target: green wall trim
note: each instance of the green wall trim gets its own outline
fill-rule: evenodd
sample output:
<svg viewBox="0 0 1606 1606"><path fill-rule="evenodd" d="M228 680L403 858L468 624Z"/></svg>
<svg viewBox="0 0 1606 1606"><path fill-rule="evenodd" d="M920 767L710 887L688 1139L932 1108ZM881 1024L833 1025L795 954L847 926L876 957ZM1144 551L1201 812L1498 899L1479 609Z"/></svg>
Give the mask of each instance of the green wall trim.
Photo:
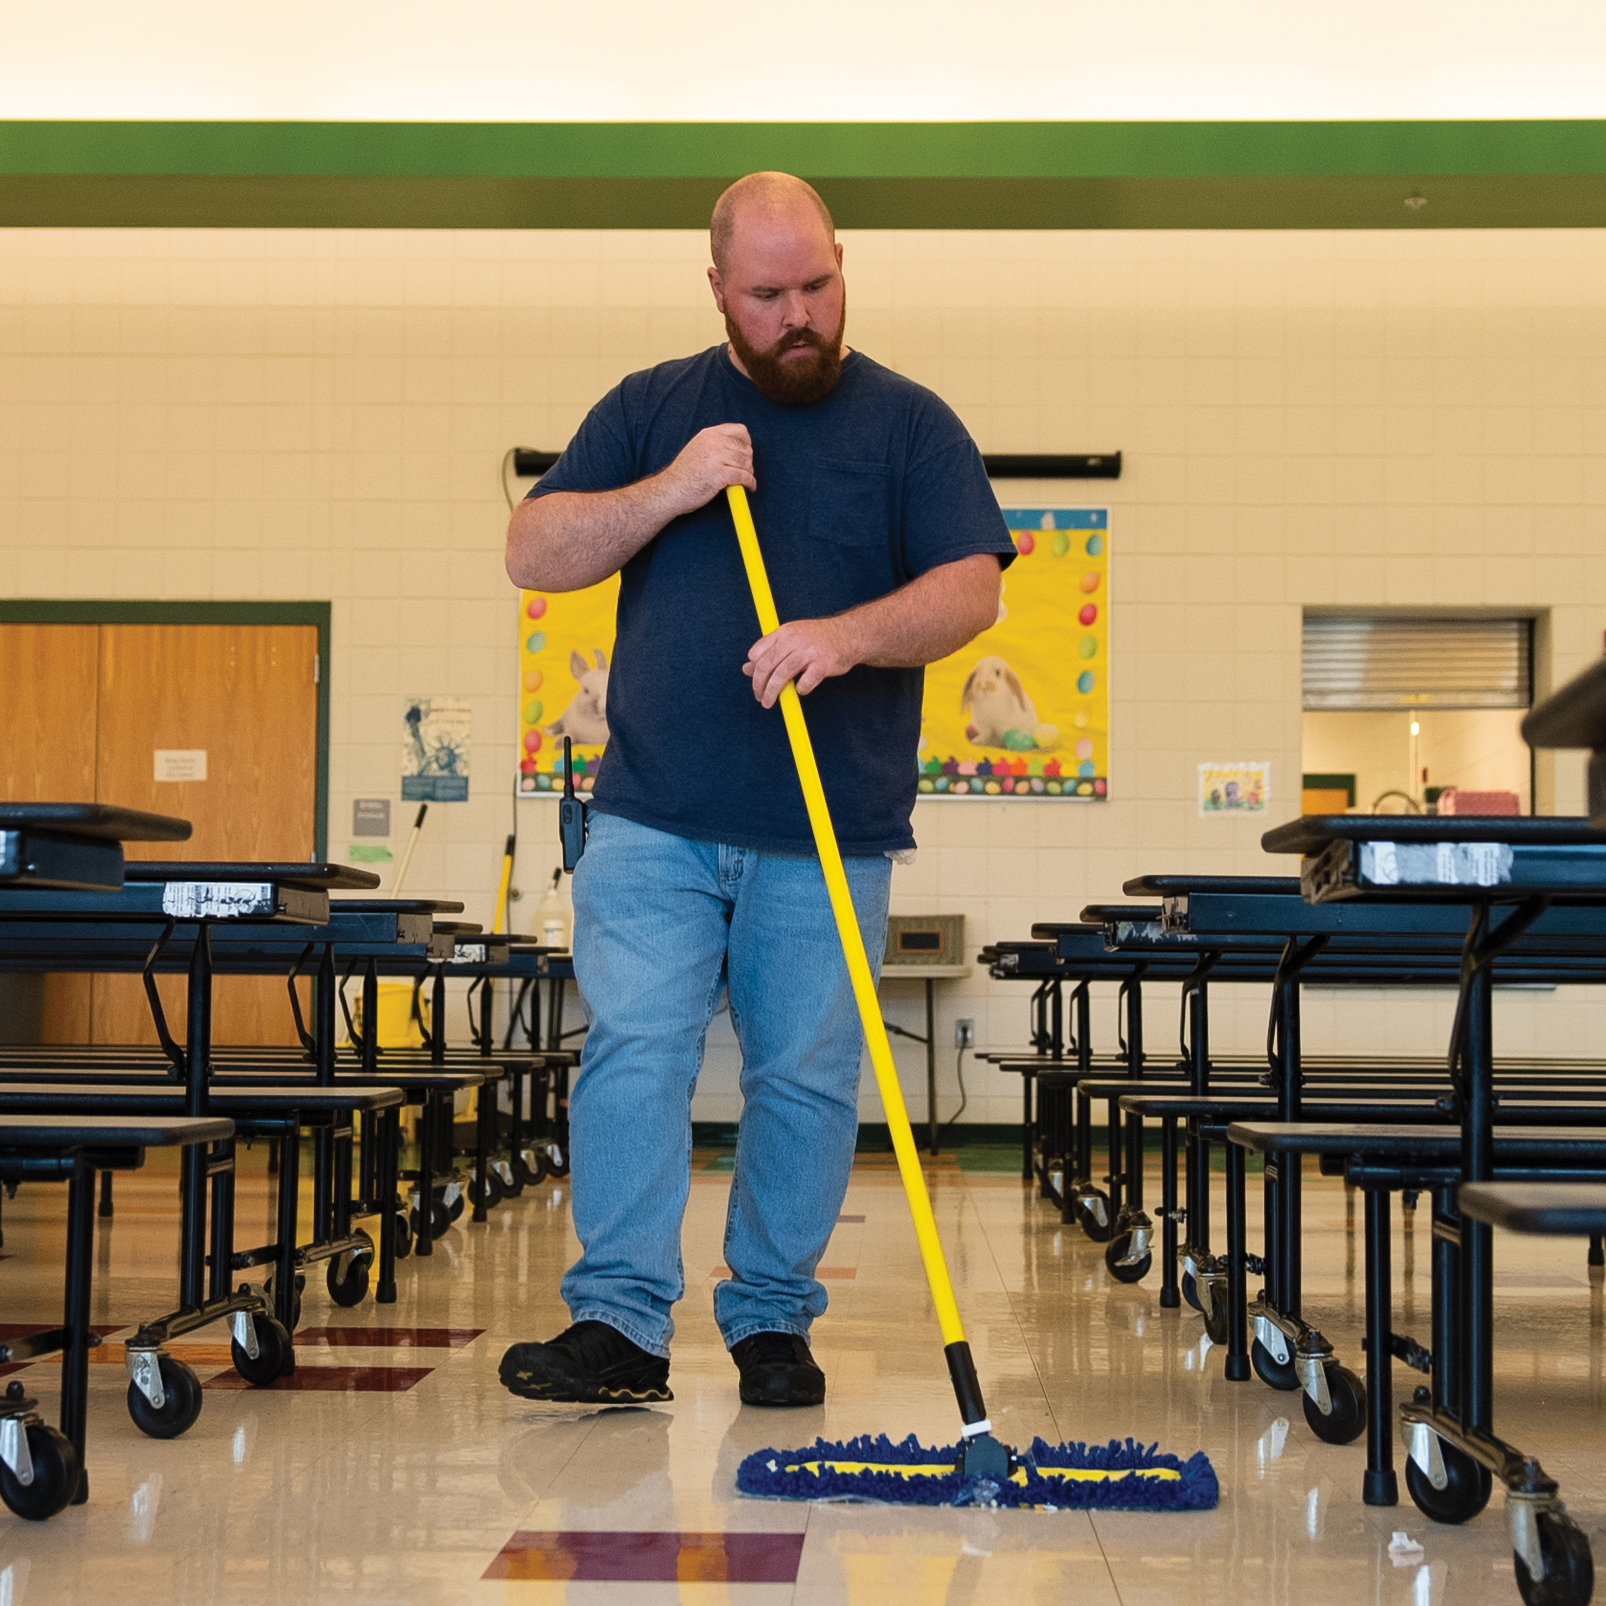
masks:
<svg viewBox="0 0 1606 1606"><path fill-rule="evenodd" d="M0 598L0 623L49 624L309 625L318 629L317 742L315 777L315 854L318 860L327 860L331 653L330 649L331 603L315 601L285 602L237 602Z"/></svg>
<svg viewBox="0 0 1606 1606"><path fill-rule="evenodd" d="M1606 173L1606 120L1529 120L1161 122L447 123L141 121L0 121L0 170L10 174L547 178L728 177L768 166L829 178L1309 177L1314 176Z"/></svg>
<svg viewBox="0 0 1606 1606"><path fill-rule="evenodd" d="M1605 174L1503 177L1120 179L814 179L843 229L1391 229L1600 227L1606 224ZM0 176L0 227L552 229L704 229L725 179L631 179L52 177ZM1427 198L1420 210L1405 205L1411 195Z"/></svg>
<svg viewBox="0 0 1606 1606"><path fill-rule="evenodd" d="M0 121L0 226L104 227L702 228L719 189L740 173L771 166L797 172L817 183L844 228L1299 228L1594 227L1606 224L1606 120L1350 122L688 123L450 124L433 123Z"/></svg>

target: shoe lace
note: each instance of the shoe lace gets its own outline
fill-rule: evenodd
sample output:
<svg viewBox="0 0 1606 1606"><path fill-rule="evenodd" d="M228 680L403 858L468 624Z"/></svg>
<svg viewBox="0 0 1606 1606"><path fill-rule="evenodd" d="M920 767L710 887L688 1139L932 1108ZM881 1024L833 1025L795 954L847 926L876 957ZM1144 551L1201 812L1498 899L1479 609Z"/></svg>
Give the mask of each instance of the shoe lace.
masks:
<svg viewBox="0 0 1606 1606"><path fill-rule="evenodd" d="M773 1332L754 1334L748 1340L745 1355L748 1364L763 1365L777 1363L792 1365L801 1363L808 1358L806 1347L796 1335Z"/></svg>
<svg viewBox="0 0 1606 1606"><path fill-rule="evenodd" d="M571 1358L588 1371L599 1370L641 1354L640 1350L624 1335L604 1322L584 1321L573 1325L549 1341L549 1347Z"/></svg>

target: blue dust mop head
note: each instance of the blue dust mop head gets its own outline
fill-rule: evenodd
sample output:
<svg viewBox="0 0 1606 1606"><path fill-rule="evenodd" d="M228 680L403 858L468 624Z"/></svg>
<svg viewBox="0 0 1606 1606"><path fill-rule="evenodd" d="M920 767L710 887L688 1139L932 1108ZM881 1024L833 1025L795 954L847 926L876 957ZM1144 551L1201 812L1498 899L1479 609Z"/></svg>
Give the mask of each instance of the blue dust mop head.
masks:
<svg viewBox="0 0 1606 1606"><path fill-rule="evenodd" d="M1208 1459L1201 1451L1185 1461L1129 1439L1091 1447L1078 1442L1053 1446L1038 1437L1026 1455L1011 1459L1011 1472L1001 1481L985 1475L966 1475L959 1469L960 1445L928 1449L911 1436L897 1445L883 1435L835 1443L819 1440L809 1449L793 1451L761 1450L745 1458L737 1472L737 1490L748 1496L798 1500L857 1501L945 1506L1011 1507L1052 1511L1065 1509L1200 1510L1213 1508L1219 1500L1218 1480Z"/></svg>

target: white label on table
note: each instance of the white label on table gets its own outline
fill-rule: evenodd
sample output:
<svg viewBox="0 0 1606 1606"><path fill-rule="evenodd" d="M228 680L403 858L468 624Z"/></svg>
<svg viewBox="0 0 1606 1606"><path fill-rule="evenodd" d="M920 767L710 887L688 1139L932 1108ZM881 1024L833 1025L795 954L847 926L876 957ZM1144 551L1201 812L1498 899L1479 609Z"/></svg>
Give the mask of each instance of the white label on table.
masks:
<svg viewBox="0 0 1606 1606"><path fill-rule="evenodd" d="M274 910L273 885L266 883L230 883L172 882L163 886L163 913L175 919L223 919L255 914L271 914Z"/></svg>
<svg viewBox="0 0 1606 1606"><path fill-rule="evenodd" d="M203 782L207 780L207 764L208 754L206 749L177 750L173 749L155 749L154 754L154 781L159 782Z"/></svg>
<svg viewBox="0 0 1606 1606"><path fill-rule="evenodd" d="M1398 883L1399 873L1395 843L1390 842L1361 843L1361 874L1363 879L1378 885L1393 885Z"/></svg>
<svg viewBox="0 0 1606 1606"><path fill-rule="evenodd" d="M1377 886L1412 885L1467 886L1489 887L1510 882L1514 851L1509 844L1488 842L1470 843L1405 843L1377 842L1361 844L1361 878Z"/></svg>
<svg viewBox="0 0 1606 1606"><path fill-rule="evenodd" d="M486 963L486 944L455 943L453 962L462 963Z"/></svg>

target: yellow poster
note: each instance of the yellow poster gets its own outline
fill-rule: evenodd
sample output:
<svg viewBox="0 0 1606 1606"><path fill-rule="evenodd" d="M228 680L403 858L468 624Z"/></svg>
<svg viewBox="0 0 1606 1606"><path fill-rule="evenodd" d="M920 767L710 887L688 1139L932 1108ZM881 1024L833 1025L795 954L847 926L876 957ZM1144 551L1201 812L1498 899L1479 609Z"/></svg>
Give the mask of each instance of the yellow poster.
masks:
<svg viewBox="0 0 1606 1606"><path fill-rule="evenodd" d="M957 653L926 669L919 759L921 796L1102 800L1108 797L1108 510L1103 508L1004 508L1004 515L1017 549L1017 559L1005 574L999 621Z"/></svg>
<svg viewBox="0 0 1606 1606"><path fill-rule="evenodd" d="M1004 515L1019 554L1005 577L998 622L956 654L927 667L919 753L919 789L921 796L1103 800L1108 794L1108 512L1102 508L1005 508ZM520 794L548 794L563 790L563 737L571 738L577 791L590 790L608 737L606 702L619 584L617 576L584 591L559 594L523 591L520 600Z"/></svg>
<svg viewBox="0 0 1606 1606"><path fill-rule="evenodd" d="M617 575L583 591L564 593L522 591L520 610L520 768L519 791L522 796L563 790L564 736L571 738L576 790L590 791L608 736L606 713L607 684L614 643L619 580Z"/></svg>

